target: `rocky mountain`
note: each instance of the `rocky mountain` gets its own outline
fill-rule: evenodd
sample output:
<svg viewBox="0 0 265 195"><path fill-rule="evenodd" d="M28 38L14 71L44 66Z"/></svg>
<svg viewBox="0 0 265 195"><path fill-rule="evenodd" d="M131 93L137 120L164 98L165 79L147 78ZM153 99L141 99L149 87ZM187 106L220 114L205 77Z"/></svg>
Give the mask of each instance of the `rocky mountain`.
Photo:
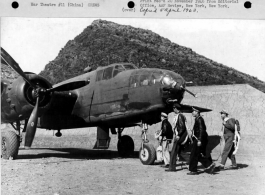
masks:
<svg viewBox="0 0 265 195"><path fill-rule="evenodd" d="M17 78L18 77L18 73L17 73L9 66L3 63L1 63L1 80L4 79L11 81Z"/></svg>
<svg viewBox="0 0 265 195"><path fill-rule="evenodd" d="M160 68L172 70L182 75L186 81L193 81L193 85L215 85L236 84L247 83L265 93L265 83L252 76L248 75L219 63L205 57L196 53L191 49L172 42L149 30L147 30L125 25L121 25L111 22L103 20L96 20L90 25L84 31L73 39L68 41L64 48L61 49L57 57L46 65L44 70L39 74L46 78L54 84L59 82L76 76L84 73L84 69L89 66L95 69L99 66L104 66L118 62L130 62L140 67Z"/></svg>

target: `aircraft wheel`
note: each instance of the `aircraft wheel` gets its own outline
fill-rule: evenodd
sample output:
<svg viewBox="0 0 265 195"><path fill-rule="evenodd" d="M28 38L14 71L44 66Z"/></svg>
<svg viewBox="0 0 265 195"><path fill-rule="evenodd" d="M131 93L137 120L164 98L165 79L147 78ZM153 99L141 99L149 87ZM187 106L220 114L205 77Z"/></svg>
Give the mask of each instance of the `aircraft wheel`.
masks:
<svg viewBox="0 0 265 195"><path fill-rule="evenodd" d="M2 147L1 154L1 158L6 159L12 160L17 158L20 142L19 136L13 131L2 131L1 134L1 143Z"/></svg>
<svg viewBox="0 0 265 195"><path fill-rule="evenodd" d="M145 143L144 145L143 143L143 149L141 146L139 153L139 157L141 162L145 165L149 165L154 164L154 162L156 158L156 151L153 145L149 143Z"/></svg>
<svg viewBox="0 0 265 195"><path fill-rule="evenodd" d="M123 157L127 157L133 154L134 152L134 143L133 139L129 136L127 135L123 135L119 140L117 145L118 151L119 156Z"/></svg>

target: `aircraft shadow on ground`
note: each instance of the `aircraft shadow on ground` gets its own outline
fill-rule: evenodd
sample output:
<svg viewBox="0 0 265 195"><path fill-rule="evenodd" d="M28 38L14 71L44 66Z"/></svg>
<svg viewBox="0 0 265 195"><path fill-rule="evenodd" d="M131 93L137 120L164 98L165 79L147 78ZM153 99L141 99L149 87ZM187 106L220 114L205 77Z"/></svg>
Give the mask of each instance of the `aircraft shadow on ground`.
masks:
<svg viewBox="0 0 265 195"><path fill-rule="evenodd" d="M206 156L208 157L216 147L218 147L219 144L220 146L220 136L214 135L210 135L208 138L208 142L206 150ZM181 161L189 161L189 156L191 151L192 145L190 144L191 145L186 145L183 151L182 152L180 158L181 156Z"/></svg>
<svg viewBox="0 0 265 195"><path fill-rule="evenodd" d="M90 149L74 148L31 148L28 153L23 152L23 154L18 153L18 159L36 159L54 157L58 158L79 159L89 160L104 159L115 159L120 158L118 152L119 151L109 150L94 150ZM124 157L122 158L139 158L139 153L138 151L134 151L132 155ZM34 151L38 150L38 153L35 153ZM47 152L47 151L51 151L52 152ZM40 151L44 151L43 153Z"/></svg>
<svg viewBox="0 0 265 195"><path fill-rule="evenodd" d="M27 152L23 152L23 154L19 153L18 158L19 159L37 159L53 157L60 158L73 159L82 160L86 160L109 159L115 159L120 158L118 152L119 151L111 150L97 150L93 149L75 148L31 148L27 154ZM208 139L207 154L209 155L213 149L215 149L220 143L220 137L216 135L211 135ZM188 145L181 154L180 159L178 166L184 166L181 162L185 163L184 164L189 162L189 158L191 149L191 145ZM125 158L133 158L138 159L139 157L139 151L133 151L135 152L131 155L127 157L122 157ZM238 164L239 169L248 167L248 165L244 164ZM39 152L34 152L34 150L39 150ZM46 152L50 150L52 152ZM154 165L159 164L161 163L155 163L156 164ZM203 168L199 166L198 168ZM23 150L25 149L21 149L19 150ZM43 153L40 151L44 151Z"/></svg>
<svg viewBox="0 0 265 195"><path fill-rule="evenodd" d="M208 138L208 142L206 154L207 152L208 154L212 152L212 150L213 150L220 145L220 136L216 135L210 135Z"/></svg>

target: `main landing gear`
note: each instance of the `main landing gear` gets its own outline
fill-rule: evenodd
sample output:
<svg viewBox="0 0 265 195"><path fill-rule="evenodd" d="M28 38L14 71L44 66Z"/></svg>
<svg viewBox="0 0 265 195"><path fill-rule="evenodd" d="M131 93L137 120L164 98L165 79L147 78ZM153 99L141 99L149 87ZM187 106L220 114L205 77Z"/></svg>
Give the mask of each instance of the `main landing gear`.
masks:
<svg viewBox="0 0 265 195"><path fill-rule="evenodd" d="M139 153L139 158L141 162L145 165L149 165L154 164L154 162L156 158L156 151L153 145L149 143L147 142L149 142L147 138L146 131L147 133L148 128L146 124L143 124L142 134L142 140L141 147Z"/></svg>
<svg viewBox="0 0 265 195"><path fill-rule="evenodd" d="M15 131L11 129L1 130L1 143L2 147L1 152L1 158L9 160L13 160L17 158L20 144L21 140L20 135L20 121L16 122L16 126L12 125L16 131Z"/></svg>
<svg viewBox="0 0 265 195"><path fill-rule="evenodd" d="M123 128L118 128L118 140L117 147L119 156L124 157L128 157L134 154L134 142L132 138L130 136L126 135L121 136L121 134L123 130Z"/></svg>

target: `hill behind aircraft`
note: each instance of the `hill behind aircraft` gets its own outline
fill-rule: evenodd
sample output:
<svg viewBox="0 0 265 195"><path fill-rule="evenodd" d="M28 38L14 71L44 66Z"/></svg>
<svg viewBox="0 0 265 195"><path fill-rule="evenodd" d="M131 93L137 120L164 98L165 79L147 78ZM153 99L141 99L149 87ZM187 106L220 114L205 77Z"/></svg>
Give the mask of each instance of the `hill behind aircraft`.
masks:
<svg viewBox="0 0 265 195"><path fill-rule="evenodd" d="M30 148L32 144L36 131L37 127L50 130L59 130L55 135L59 137L62 135L60 131L64 129L68 129L88 127L97 127L97 141L95 145L95 149L108 149L110 141L109 132L118 135L118 151L121 156L131 155L134 150L134 143L131 137L127 135L122 135L123 128L137 126L142 126L143 138L143 142L139 154L139 158L143 164L152 164L155 160L155 150L152 144L147 143L146 134L149 125L160 122L160 116L161 112L169 113L172 112L172 104L177 103L181 105L182 112L192 112L192 106L180 104L186 91L195 97L195 95L186 88L186 83L182 76L172 71L155 68L144 68L138 69L134 64L128 63L117 63L109 65L105 67L99 67L95 70L68 80L64 81L53 86L47 80L40 76L33 73L23 72L16 61L1 47L1 61L11 67L21 76L12 82L1 80L1 119L2 123L11 123L16 131L2 131L2 158L7 159L17 157L20 143L20 138L22 131L26 132L25 141L25 148ZM210 109L195 107L202 112L212 111ZM21 121L25 121L24 128L21 129Z"/></svg>

